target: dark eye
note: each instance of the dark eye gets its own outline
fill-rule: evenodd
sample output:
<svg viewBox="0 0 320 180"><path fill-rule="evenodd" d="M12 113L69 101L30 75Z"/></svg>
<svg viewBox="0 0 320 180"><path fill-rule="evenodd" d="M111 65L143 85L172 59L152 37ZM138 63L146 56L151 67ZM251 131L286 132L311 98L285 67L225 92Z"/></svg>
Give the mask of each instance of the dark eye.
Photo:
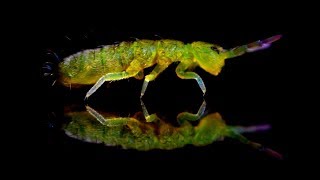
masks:
<svg viewBox="0 0 320 180"><path fill-rule="evenodd" d="M213 46L210 47L210 48L215 51L218 52L219 52L218 48Z"/></svg>

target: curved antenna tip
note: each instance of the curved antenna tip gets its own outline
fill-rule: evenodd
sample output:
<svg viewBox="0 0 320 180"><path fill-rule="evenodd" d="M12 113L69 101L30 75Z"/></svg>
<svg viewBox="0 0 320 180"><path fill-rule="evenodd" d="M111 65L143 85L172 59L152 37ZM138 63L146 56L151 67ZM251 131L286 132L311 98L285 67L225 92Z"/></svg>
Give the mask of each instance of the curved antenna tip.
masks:
<svg viewBox="0 0 320 180"><path fill-rule="evenodd" d="M273 37L277 40L280 40L278 39L282 38L283 35L279 34L277 35L276 35Z"/></svg>
<svg viewBox="0 0 320 180"><path fill-rule="evenodd" d="M278 35L276 35L271 37L267 39L266 38L266 43L270 43L269 44L274 42L282 38L282 35L280 34Z"/></svg>

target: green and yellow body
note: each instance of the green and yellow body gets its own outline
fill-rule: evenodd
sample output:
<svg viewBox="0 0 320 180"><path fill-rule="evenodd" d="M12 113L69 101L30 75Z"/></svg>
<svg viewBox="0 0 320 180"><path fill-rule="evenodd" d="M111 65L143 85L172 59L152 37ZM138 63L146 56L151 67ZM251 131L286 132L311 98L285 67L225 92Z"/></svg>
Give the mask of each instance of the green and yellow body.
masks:
<svg viewBox="0 0 320 180"><path fill-rule="evenodd" d="M100 48L82 51L65 58L59 65L59 81L67 86L78 85L95 85L87 92L86 99L92 94L106 81L111 81L124 79L132 77L139 79L144 78L143 70L147 68L155 65L153 71L145 77L141 93L143 97L149 82L154 80L157 76L171 64L175 62L179 63L176 69L177 76L183 79L192 79L196 80L203 93L207 92L205 86L200 76L192 71L195 67L199 66L212 75L218 75L225 63L225 59L235 57L243 54L246 52L252 52L269 47L271 43L279 39L282 36L278 35L262 41L258 41L228 50L225 50L221 47L214 44L199 41L186 44L180 41L172 40L139 40L132 42L124 42L114 45L107 45Z"/></svg>

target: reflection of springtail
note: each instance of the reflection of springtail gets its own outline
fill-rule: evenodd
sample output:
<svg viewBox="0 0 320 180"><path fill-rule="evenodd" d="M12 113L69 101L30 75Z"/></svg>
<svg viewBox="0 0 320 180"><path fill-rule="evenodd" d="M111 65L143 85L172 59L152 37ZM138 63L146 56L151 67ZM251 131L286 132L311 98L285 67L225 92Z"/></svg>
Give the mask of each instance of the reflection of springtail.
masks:
<svg viewBox="0 0 320 180"><path fill-rule="evenodd" d="M196 80L203 93L206 94L206 88L204 83L200 76L192 71L195 67L199 66L206 71L213 75L218 75L225 63L225 59L236 57L248 52L252 52L267 48L275 41L280 39L282 35L277 35L261 41L257 41L249 44L240 46L227 50L217 45L204 42L194 42L189 44L185 44L179 41L173 40L137 40L133 42L124 42L114 45L107 45L100 48L82 51L65 58L59 65L59 81L68 86L72 84L86 85L95 84L87 93L85 99L90 96L106 81L111 81L124 79L132 77L139 79L145 79L141 91L141 97L143 96L147 88L149 82L155 80L159 74L167 68L172 62L179 62L176 71L177 76L183 79L192 79ZM144 77L143 70L156 64L152 72Z"/></svg>
<svg viewBox="0 0 320 180"><path fill-rule="evenodd" d="M91 142L101 142L107 145L119 145L126 149L131 148L139 150L164 149L173 149L182 147L188 144L192 144L196 146L203 146L222 139L226 137L233 138L258 150L264 152L273 157L281 159L283 157L278 153L257 143L251 141L244 137L241 133L251 133L270 129L270 125L259 125L246 127L240 126L227 126L219 113L212 113L204 116L206 105L204 100L197 113L183 112L177 115L177 119L179 126L175 126L158 117L155 113L150 115L141 100L142 111L131 117L120 117L111 115L105 112L100 113L86 105L86 111L80 112L73 112L66 114L73 120L64 127L66 134L72 137L85 140ZM191 121L196 122L198 121L197 125L193 125Z"/></svg>

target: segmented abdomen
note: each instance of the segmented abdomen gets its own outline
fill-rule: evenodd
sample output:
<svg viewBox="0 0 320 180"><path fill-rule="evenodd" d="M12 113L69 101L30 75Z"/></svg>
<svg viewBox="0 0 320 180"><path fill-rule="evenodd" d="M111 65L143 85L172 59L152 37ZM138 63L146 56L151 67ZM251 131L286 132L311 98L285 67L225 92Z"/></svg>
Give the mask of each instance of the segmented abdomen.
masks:
<svg viewBox="0 0 320 180"><path fill-rule="evenodd" d="M60 65L60 74L62 82L66 84L93 84L102 76L108 73L113 72L121 72L127 68L134 57L134 54L130 47L130 43L124 42L118 45L110 45L104 46L100 48L87 50L79 52L75 54L65 58L63 62Z"/></svg>
<svg viewBox="0 0 320 180"><path fill-rule="evenodd" d="M165 61L173 61L178 59L184 53L184 45L182 42L173 40L161 40L157 41L147 40L139 40L134 42L125 42L115 45L109 45L99 48L82 51L66 58L64 60L60 65L60 70L61 80L65 85L74 84L94 84L99 78L108 73L111 73L125 71L131 64L131 69L140 71L157 63L161 63ZM130 64L134 59L134 63ZM157 62L161 59L161 61Z"/></svg>

